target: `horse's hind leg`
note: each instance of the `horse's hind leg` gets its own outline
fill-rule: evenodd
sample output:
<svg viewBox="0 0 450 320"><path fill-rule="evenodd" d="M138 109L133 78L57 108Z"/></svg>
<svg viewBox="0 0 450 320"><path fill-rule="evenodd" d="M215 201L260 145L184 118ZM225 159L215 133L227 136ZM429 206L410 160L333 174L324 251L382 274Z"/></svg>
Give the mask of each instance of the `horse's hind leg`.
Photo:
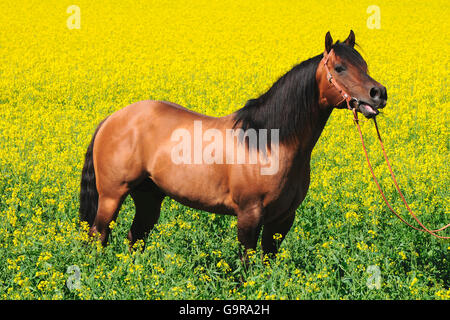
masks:
<svg viewBox="0 0 450 320"><path fill-rule="evenodd" d="M98 208L96 217L90 231L90 235L97 233L99 233L101 242L103 246L106 246L110 230L109 226L112 221L116 219L121 205L124 199L125 194L110 195L104 195L100 194L99 197Z"/></svg>
<svg viewBox="0 0 450 320"><path fill-rule="evenodd" d="M132 190L130 194L135 203L136 213L132 225L128 234L128 238L131 246L137 241L145 238L152 229L159 219L162 200L163 200L165 195L160 190L150 179L147 179L138 186Z"/></svg>

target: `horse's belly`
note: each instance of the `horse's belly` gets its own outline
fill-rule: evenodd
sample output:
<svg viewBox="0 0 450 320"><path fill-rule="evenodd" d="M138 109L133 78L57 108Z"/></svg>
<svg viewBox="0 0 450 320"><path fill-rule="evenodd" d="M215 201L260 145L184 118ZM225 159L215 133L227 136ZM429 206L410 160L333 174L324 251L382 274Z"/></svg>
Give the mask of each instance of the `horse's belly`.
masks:
<svg viewBox="0 0 450 320"><path fill-rule="evenodd" d="M215 213L226 214L234 214L234 210L231 207L229 201L229 191L224 168L216 167L219 165L200 166L202 165L178 165L166 162L166 170L150 172L150 176L157 186L170 197L184 205L197 209Z"/></svg>
<svg viewBox="0 0 450 320"><path fill-rule="evenodd" d="M172 195L168 194L169 197L173 199L186 206L190 207L194 209L206 211L212 213L231 215L236 215L236 214L234 210L223 203L222 204L218 203L207 203L203 201L193 200L190 199L185 197L181 197L174 195Z"/></svg>

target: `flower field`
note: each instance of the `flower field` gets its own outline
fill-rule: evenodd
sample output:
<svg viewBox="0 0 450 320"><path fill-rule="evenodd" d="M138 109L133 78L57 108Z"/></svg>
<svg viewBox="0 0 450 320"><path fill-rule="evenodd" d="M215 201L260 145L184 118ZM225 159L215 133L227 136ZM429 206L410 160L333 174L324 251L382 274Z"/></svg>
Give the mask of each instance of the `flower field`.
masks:
<svg viewBox="0 0 450 320"><path fill-rule="evenodd" d="M323 51L325 34L330 30L334 39L344 40L352 28L355 32L358 49L368 64L371 76L388 88L388 103L378 120L386 148L400 185L414 212L432 229L450 222L449 203L449 137L449 7L446 1L299 1L208 1L202 0L180 1L29 1L0 2L0 299L450 299L450 243L411 229L404 225L386 208L370 176L351 113L346 110L335 110L314 150L311 165L311 186L307 197L297 211L296 219L276 258L262 261L260 248L251 256L249 269L245 271L239 259L235 217L210 214L185 207L168 198L164 199L160 222L151 233L143 250L129 251L126 236L134 215L132 199L127 199L112 230L109 247L104 248L97 242L88 240L85 226L78 222L79 186L84 154L97 124L109 114L134 102L147 99L171 101L212 116L226 115L242 107L246 101L266 91L272 83L296 64ZM377 176L393 206L406 217L407 212L395 190L377 142L372 121L362 121L362 127ZM369 5L379 6L381 28L368 28ZM69 28L72 4L79 8L79 28Z"/></svg>

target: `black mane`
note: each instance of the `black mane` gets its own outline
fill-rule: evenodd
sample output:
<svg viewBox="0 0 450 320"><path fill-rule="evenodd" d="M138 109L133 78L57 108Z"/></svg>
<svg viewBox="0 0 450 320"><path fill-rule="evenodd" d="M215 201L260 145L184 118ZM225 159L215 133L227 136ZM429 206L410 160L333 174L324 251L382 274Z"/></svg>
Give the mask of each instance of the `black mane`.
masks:
<svg viewBox="0 0 450 320"><path fill-rule="evenodd" d="M297 133L309 119L313 105L317 103L318 99L318 90L315 78L316 71L319 63L324 55L320 54L297 65L276 81L269 90L256 99L252 99L247 102L244 107L237 111L234 118L236 127L239 124L242 129L246 130L251 128L256 130L263 129L279 129L279 140L284 141Z"/></svg>
<svg viewBox="0 0 450 320"><path fill-rule="evenodd" d="M234 127L240 126L243 130L252 129L258 130L261 129L279 129L279 142L298 137L301 130L310 119L311 115L311 111L318 103L318 89L315 77L318 65L323 57L323 53L314 57L302 62L294 67L275 82L269 90L257 98L248 100L244 107L235 112L234 118L235 122ZM359 65L365 62L356 50L338 41L333 46L337 55L355 64Z"/></svg>

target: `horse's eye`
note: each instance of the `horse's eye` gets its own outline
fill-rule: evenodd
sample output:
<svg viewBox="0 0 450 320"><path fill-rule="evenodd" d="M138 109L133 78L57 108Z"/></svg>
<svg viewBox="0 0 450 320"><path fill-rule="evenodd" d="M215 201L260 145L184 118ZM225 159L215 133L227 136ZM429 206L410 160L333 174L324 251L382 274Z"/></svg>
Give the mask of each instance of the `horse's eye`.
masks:
<svg viewBox="0 0 450 320"><path fill-rule="evenodd" d="M334 66L336 67L334 68L336 72L340 73L341 72L345 70L345 68L341 65L336 65L338 66Z"/></svg>

